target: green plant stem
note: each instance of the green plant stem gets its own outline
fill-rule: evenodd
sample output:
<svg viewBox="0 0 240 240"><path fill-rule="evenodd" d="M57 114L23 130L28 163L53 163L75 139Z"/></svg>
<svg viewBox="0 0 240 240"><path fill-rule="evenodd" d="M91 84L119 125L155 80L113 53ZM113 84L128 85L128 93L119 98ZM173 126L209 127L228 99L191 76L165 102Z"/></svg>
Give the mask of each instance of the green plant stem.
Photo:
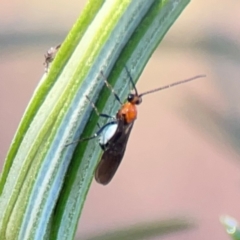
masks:
<svg viewBox="0 0 240 240"><path fill-rule="evenodd" d="M66 143L71 142L82 136L89 136L96 131L97 117L93 116L89 119L92 110L85 98L86 94L95 102L101 111L114 115L119 107L106 90L101 91L104 84L101 78L101 70L114 87L121 99L125 99L128 92L128 78L124 68L126 64L135 82L136 82L148 60L169 28L189 2L189 0L148 0L124 0L98 1L90 0L82 14L64 42L52 65L48 74L43 77L27 109L8 154L0 184L1 195L0 202L0 235L5 239L43 239L73 239L84 202L91 183L94 170L101 153L100 149L96 141L90 141L65 147Z"/></svg>

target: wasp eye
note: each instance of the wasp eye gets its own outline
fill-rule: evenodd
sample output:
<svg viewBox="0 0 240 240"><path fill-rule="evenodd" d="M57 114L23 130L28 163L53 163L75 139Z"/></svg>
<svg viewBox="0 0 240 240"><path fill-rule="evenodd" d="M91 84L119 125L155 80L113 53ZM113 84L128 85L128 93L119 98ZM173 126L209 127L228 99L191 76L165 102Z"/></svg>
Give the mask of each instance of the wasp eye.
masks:
<svg viewBox="0 0 240 240"><path fill-rule="evenodd" d="M134 98L134 94L129 94L127 100L129 101L127 102L132 102Z"/></svg>

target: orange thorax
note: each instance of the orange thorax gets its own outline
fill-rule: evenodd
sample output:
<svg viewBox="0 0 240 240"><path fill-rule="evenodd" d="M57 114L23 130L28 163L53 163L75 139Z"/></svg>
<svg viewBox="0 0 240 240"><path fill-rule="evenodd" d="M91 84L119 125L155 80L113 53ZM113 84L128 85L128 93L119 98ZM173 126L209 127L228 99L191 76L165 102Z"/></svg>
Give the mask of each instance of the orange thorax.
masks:
<svg viewBox="0 0 240 240"><path fill-rule="evenodd" d="M135 104L130 102L126 102L121 108L118 112L117 115L117 117L123 119L125 123L129 123L128 124L134 121L137 117L137 108Z"/></svg>

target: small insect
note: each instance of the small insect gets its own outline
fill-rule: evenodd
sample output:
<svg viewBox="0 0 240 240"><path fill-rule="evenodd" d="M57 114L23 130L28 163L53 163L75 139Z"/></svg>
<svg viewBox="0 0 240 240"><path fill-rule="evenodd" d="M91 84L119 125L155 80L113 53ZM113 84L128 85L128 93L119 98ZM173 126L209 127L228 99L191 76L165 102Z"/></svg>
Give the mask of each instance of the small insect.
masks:
<svg viewBox="0 0 240 240"><path fill-rule="evenodd" d="M103 151L103 154L100 161L97 166L95 172L95 180L99 183L105 185L109 183L115 174L123 158L126 148L127 142L135 121L137 117L137 105L141 104L142 100L142 96L178 85L184 83L200 78L205 77L205 75L200 75L184 80L180 81L158 88L139 94L128 69L126 68L127 73L130 81L133 87L134 93L129 94L126 102L122 103L119 97L109 83L102 73L106 86L110 89L121 106L116 115L117 116L111 116L107 114L99 113L95 105L91 102L89 98L87 97L96 113L99 117L103 117L111 119L111 120L99 129L93 136L82 139L76 142L83 141L93 139L99 137L99 144Z"/></svg>
<svg viewBox="0 0 240 240"><path fill-rule="evenodd" d="M45 70L46 74L48 72L50 63L53 61L57 52L61 46L61 44L57 45L56 47L52 47L48 50L44 56L45 58L45 60L43 64L45 66Z"/></svg>

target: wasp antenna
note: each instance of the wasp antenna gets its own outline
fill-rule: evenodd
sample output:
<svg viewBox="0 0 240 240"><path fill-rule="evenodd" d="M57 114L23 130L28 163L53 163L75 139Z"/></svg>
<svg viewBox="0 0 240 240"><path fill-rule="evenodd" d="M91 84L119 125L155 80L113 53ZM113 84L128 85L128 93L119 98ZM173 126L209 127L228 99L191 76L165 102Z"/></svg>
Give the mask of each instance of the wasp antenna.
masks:
<svg viewBox="0 0 240 240"><path fill-rule="evenodd" d="M189 82L196 79L206 77L206 75L199 75L195 76L191 78L176 82L162 87L151 90L143 93L138 96L141 97L144 95L145 95L159 91L169 88L173 87L174 86L179 85L184 83Z"/></svg>
<svg viewBox="0 0 240 240"><path fill-rule="evenodd" d="M131 83L132 83L133 87L134 90L136 95L138 96L138 92L134 82L130 73L126 65L125 64L125 68Z"/></svg>

